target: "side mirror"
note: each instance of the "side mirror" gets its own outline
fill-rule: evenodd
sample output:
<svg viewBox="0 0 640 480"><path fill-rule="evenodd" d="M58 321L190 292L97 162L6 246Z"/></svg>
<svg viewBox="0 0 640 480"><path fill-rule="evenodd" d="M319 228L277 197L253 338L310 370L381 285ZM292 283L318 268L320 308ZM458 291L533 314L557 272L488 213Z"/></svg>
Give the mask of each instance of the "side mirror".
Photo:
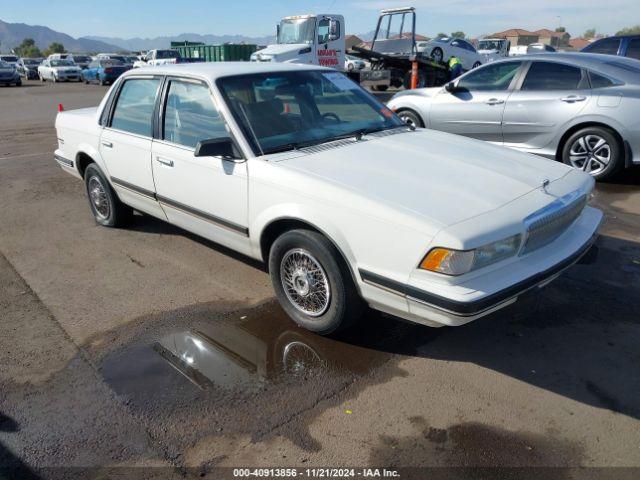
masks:
<svg viewBox="0 0 640 480"><path fill-rule="evenodd" d="M446 91L450 93L454 93L457 89L457 88L454 82L447 82L444 87Z"/></svg>
<svg viewBox="0 0 640 480"><path fill-rule="evenodd" d="M329 33L328 40L330 41L334 41L338 39L339 37L339 25L337 20L333 19L331 19L329 25Z"/></svg>
<svg viewBox="0 0 640 480"><path fill-rule="evenodd" d="M222 157L223 159L234 160L242 159L241 155L232 139L229 137L220 137L222 138L217 138L199 141L195 148L194 157Z"/></svg>

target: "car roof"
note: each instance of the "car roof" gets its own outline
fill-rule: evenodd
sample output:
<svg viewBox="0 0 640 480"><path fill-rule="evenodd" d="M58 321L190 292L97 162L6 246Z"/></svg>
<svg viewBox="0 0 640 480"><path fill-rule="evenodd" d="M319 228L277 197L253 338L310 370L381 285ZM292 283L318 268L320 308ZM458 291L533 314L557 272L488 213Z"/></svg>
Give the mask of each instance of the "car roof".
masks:
<svg viewBox="0 0 640 480"><path fill-rule="evenodd" d="M336 70L315 65L294 64L274 62L207 62L203 63L183 64L174 64L136 68L125 73L124 76L145 75L155 74L158 75L190 75L208 79L215 82L218 78L239 75L276 72L301 71L322 70L335 72Z"/></svg>
<svg viewBox="0 0 640 480"><path fill-rule="evenodd" d="M640 73L640 61L635 59L612 55L577 52L556 52L554 53L543 53L527 54L526 56L510 57L502 59L486 64L489 65L493 63L509 61L534 61L559 62L573 65L580 68L590 69L599 72L606 76L612 76L627 83L636 84L640 83L638 73Z"/></svg>

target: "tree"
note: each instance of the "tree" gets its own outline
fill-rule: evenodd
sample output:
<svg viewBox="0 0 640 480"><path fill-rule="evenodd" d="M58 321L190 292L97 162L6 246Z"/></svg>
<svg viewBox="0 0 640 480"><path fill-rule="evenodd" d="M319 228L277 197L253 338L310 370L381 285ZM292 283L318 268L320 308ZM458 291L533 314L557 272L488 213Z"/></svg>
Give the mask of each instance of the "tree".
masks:
<svg viewBox="0 0 640 480"><path fill-rule="evenodd" d="M635 35L640 34L640 25L635 25L635 26L624 28L615 33L617 34L615 35Z"/></svg>
<svg viewBox="0 0 640 480"><path fill-rule="evenodd" d="M466 36L466 34L462 31L456 31L451 33L451 37L456 38L460 38L464 39Z"/></svg>
<svg viewBox="0 0 640 480"><path fill-rule="evenodd" d="M35 41L31 38L25 38L19 46L14 49L16 54L21 57L31 58L42 57L42 53L39 49L35 44Z"/></svg>
<svg viewBox="0 0 640 480"><path fill-rule="evenodd" d="M566 32L566 28L561 26L555 29L555 32L562 33Z"/></svg>
<svg viewBox="0 0 640 480"><path fill-rule="evenodd" d="M591 29L586 30L583 35L583 38L587 39L591 39L595 37L596 35L596 30L595 28L591 28Z"/></svg>
<svg viewBox="0 0 640 480"><path fill-rule="evenodd" d="M438 33L436 36L436 38L440 38L447 37L447 34L445 33Z"/></svg>
<svg viewBox="0 0 640 480"><path fill-rule="evenodd" d="M47 56L56 53L65 53L66 51L63 45L63 44L56 42L52 42L47 49L43 52L44 56Z"/></svg>

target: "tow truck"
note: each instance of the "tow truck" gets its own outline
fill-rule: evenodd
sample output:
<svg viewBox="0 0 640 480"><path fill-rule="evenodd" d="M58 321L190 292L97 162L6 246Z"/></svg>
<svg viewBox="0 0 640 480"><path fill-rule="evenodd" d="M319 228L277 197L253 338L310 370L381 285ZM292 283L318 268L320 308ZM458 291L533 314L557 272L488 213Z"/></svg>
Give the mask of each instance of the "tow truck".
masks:
<svg viewBox="0 0 640 480"><path fill-rule="evenodd" d="M372 67L345 73L355 81L374 90L384 91L391 87L426 87L443 85L449 78L446 65L439 63L417 51L415 35L416 13L413 6L381 10L371 48L353 47L349 54L367 61ZM308 14L284 17L277 27L277 43L251 54L251 61L262 62L278 62L310 64L330 67L340 71L345 71L345 57L346 49L344 16L335 14Z"/></svg>

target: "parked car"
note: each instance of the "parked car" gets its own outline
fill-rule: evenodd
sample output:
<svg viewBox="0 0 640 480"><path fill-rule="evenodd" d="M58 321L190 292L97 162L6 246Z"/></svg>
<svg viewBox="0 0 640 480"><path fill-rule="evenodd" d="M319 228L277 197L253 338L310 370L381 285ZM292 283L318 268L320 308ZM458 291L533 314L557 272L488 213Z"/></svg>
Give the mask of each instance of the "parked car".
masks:
<svg viewBox="0 0 640 480"><path fill-rule="evenodd" d="M120 75L132 67L117 60L101 58L91 62L88 67L88 68L82 71L82 78L85 83L96 82L102 85L112 84Z"/></svg>
<svg viewBox="0 0 640 480"><path fill-rule="evenodd" d="M431 57L435 61L441 63L447 63L452 55L460 59L464 70L470 70L479 66L484 63L483 57L478 54L474 46L465 40L459 38L441 37L425 42L420 42L417 46L417 51Z"/></svg>
<svg viewBox="0 0 640 480"><path fill-rule="evenodd" d="M509 56L511 46L511 42L505 39L495 38L483 38L478 41L476 48L477 53L484 59L483 63L485 63L498 59Z"/></svg>
<svg viewBox="0 0 640 480"><path fill-rule="evenodd" d="M14 67L17 67L19 59L16 55L8 55L4 54L6 55L0 55L0 61L3 61L8 64Z"/></svg>
<svg viewBox="0 0 640 480"><path fill-rule="evenodd" d="M120 76L98 108L63 111L56 118L57 139L56 162L66 171L85 181L91 211L98 224L111 227L124 225L134 209L168 221L243 254L266 262L279 300L286 312L301 326L325 335L356 320L365 304L403 318L432 326L464 324L512 303L527 290L546 284L590 249L603 214L587 204L595 180L589 175L555 162L449 134L407 127L394 113L340 72L311 65L250 62L221 62L133 69Z"/></svg>
<svg viewBox="0 0 640 480"><path fill-rule="evenodd" d="M345 69L349 71L356 71L364 69L366 65L364 61L356 57L351 56L346 54L345 59Z"/></svg>
<svg viewBox="0 0 640 480"><path fill-rule="evenodd" d="M73 59L72 59L75 64L82 69L84 69L88 68L88 65L92 62L92 58L90 56L82 55L73 55Z"/></svg>
<svg viewBox="0 0 640 480"><path fill-rule="evenodd" d="M640 60L640 35L630 35L628 36L616 36L603 38L595 41L583 48L580 52L591 53L608 54L628 57Z"/></svg>
<svg viewBox="0 0 640 480"><path fill-rule="evenodd" d="M20 58L18 62L17 69L20 75L25 78L29 80L34 79L38 79L38 67L41 62L41 60L30 58Z"/></svg>
<svg viewBox="0 0 640 480"><path fill-rule="evenodd" d="M528 50L528 46L526 45L516 45L511 47L510 46L509 55L510 56L515 56L526 55Z"/></svg>
<svg viewBox="0 0 640 480"><path fill-rule="evenodd" d="M129 65L133 66L133 64L129 62L129 57L126 56L121 54L103 53L101 53L96 56L96 60L104 59L109 60L115 60L120 62L124 64L125 65Z"/></svg>
<svg viewBox="0 0 640 480"><path fill-rule="evenodd" d="M501 60L472 71L443 87L413 90L399 93L387 104L404 120L417 126L459 134L558 160L589 173L598 179L608 178L624 167L640 163L640 124L637 119L640 108L640 64L636 60L600 55L573 53L557 53L553 55L541 54Z"/></svg>
<svg viewBox="0 0 640 480"><path fill-rule="evenodd" d="M9 85L22 86L22 81L20 75L14 66L0 59L0 85Z"/></svg>
<svg viewBox="0 0 640 480"><path fill-rule="evenodd" d="M41 81L44 82L50 80L54 82L67 81L82 81L81 74L82 70L73 61L66 59L50 59L48 58L41 63L38 67L38 75Z"/></svg>
<svg viewBox="0 0 640 480"><path fill-rule="evenodd" d="M542 43L533 43L527 46L526 54L545 53L551 53L556 52L556 50L553 46Z"/></svg>

